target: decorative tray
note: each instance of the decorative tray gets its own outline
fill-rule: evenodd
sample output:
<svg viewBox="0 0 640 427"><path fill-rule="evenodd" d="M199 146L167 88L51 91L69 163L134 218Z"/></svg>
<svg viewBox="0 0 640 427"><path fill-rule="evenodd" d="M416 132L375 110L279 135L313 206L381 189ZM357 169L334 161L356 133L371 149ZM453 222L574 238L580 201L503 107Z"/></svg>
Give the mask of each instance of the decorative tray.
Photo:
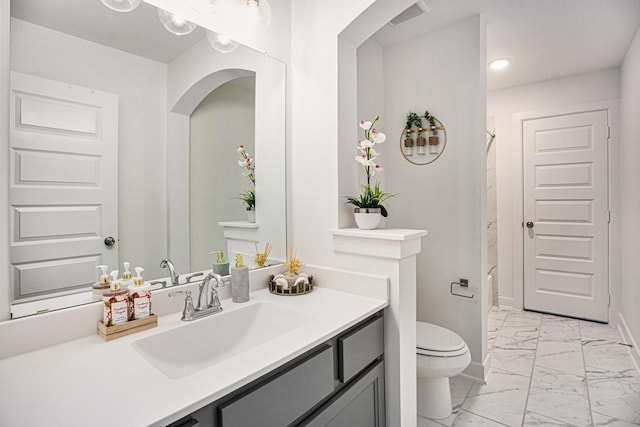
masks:
<svg viewBox="0 0 640 427"><path fill-rule="evenodd" d="M156 314L152 314L147 317L141 319L133 320L120 324L110 326L106 327L102 321L98 321L97 326L97 333L106 341L108 341L140 331L152 328L157 327L158 323L158 317Z"/></svg>
<svg viewBox="0 0 640 427"><path fill-rule="evenodd" d="M279 274L274 276L272 275L268 286L271 293L275 295L286 296L295 296L307 294L313 291L313 276L302 273L295 275L287 273L288 274Z"/></svg>

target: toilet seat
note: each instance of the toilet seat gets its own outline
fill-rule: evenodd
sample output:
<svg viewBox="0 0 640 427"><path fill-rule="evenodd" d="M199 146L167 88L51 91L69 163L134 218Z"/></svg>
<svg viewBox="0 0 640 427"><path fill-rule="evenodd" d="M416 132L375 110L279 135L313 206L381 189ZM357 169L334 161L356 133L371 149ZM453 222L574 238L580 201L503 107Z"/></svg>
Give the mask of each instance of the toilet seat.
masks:
<svg viewBox="0 0 640 427"><path fill-rule="evenodd" d="M436 325L422 322L416 322L416 353L419 355L435 357L453 357L462 355L468 352L468 347L462 338L454 332Z"/></svg>

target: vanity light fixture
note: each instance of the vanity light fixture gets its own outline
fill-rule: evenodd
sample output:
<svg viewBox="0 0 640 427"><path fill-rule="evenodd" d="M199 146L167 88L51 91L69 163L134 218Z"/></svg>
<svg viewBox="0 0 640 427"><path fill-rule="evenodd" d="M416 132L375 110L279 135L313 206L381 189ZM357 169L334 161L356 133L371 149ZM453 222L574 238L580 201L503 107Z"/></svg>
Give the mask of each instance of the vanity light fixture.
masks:
<svg viewBox="0 0 640 427"><path fill-rule="evenodd" d="M493 70L501 70L509 66L511 62L511 58L505 58L507 57L503 58L500 58L493 60L489 62L489 67Z"/></svg>
<svg viewBox="0 0 640 427"><path fill-rule="evenodd" d="M207 38L212 47L218 51L222 53L228 53L232 52L238 48L239 43L222 34L207 30Z"/></svg>
<svg viewBox="0 0 640 427"><path fill-rule="evenodd" d="M133 10L139 6L142 0L101 0L104 5L111 9L115 11L122 12L129 12Z"/></svg>
<svg viewBox="0 0 640 427"><path fill-rule="evenodd" d="M270 4L268 0L237 0L240 19L245 28L249 33L253 33L265 31L269 28L272 18L272 12Z"/></svg>
<svg viewBox="0 0 640 427"><path fill-rule="evenodd" d="M199 13L206 15L216 13L220 8L220 0L189 0L189 4L193 10Z"/></svg>
<svg viewBox="0 0 640 427"><path fill-rule="evenodd" d="M171 13L161 9L157 9L159 19L165 28L170 32L176 35L185 35L191 33L197 26L197 25L188 21L182 17L178 15Z"/></svg>

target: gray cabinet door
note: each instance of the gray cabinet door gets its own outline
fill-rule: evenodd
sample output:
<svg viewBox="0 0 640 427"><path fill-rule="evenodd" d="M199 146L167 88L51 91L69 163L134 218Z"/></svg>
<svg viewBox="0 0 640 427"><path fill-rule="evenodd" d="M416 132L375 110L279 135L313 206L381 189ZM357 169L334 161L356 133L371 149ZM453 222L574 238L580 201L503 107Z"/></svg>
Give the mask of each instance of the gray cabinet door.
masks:
<svg viewBox="0 0 640 427"><path fill-rule="evenodd" d="M384 370L384 361L379 361L378 363L324 406L311 419L300 424L309 427L385 427Z"/></svg>
<svg viewBox="0 0 640 427"><path fill-rule="evenodd" d="M334 348L327 345L303 362L259 386L254 390L241 395L234 399L218 406L219 418L221 427L281 427L289 425L334 392Z"/></svg>

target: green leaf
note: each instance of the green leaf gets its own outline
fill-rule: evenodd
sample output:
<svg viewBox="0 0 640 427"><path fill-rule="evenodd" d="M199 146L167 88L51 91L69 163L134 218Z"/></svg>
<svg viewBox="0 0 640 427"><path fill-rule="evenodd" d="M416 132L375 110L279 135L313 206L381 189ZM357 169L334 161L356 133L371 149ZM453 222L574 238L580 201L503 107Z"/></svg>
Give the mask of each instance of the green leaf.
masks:
<svg viewBox="0 0 640 427"><path fill-rule="evenodd" d="M381 204L395 195L381 191L379 183L377 183L372 189L370 185L362 185L363 192L358 197L346 196L346 204L352 204L359 208L381 208L381 213L385 218L388 214L387 209Z"/></svg>

